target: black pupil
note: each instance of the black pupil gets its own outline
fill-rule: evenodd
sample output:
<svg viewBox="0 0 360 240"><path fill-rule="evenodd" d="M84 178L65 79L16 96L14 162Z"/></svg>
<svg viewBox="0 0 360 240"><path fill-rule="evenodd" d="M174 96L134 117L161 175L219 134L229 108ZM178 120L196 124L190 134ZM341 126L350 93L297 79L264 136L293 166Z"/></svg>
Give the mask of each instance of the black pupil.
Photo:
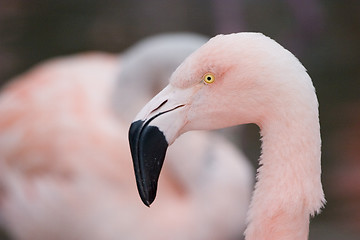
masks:
<svg viewBox="0 0 360 240"><path fill-rule="evenodd" d="M207 80L210 81L211 79L210 75L209 77L208 75Z"/></svg>

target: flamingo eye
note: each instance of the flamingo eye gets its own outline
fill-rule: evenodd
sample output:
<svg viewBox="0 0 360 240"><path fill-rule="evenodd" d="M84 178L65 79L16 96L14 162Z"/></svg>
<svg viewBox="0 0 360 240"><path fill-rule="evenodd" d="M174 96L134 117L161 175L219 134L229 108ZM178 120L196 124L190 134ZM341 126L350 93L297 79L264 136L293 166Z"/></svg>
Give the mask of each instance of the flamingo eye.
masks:
<svg viewBox="0 0 360 240"><path fill-rule="evenodd" d="M204 75L203 78L204 83L209 84L213 83L215 81L215 77L212 73L208 73Z"/></svg>

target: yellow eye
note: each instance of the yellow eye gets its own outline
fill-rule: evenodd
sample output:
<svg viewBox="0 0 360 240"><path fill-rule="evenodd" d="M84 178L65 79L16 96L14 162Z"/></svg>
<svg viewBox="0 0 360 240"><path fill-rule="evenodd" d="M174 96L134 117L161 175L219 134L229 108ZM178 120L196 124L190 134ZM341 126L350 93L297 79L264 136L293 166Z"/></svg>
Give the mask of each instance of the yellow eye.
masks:
<svg viewBox="0 0 360 240"><path fill-rule="evenodd" d="M214 82L215 80L215 76L213 74L209 73L208 73L204 75L203 80L206 84L210 84Z"/></svg>

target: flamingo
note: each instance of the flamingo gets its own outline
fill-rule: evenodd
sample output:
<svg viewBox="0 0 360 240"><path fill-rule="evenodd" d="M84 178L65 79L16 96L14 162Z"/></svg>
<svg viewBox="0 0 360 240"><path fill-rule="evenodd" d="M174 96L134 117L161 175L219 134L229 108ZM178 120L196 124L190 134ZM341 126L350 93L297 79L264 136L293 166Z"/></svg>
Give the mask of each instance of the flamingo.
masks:
<svg viewBox="0 0 360 240"><path fill-rule="evenodd" d="M191 133L181 139L167 158L169 164L164 167L163 181L160 185L164 191L159 197L159 203L147 211L137 200L136 188L132 178L133 169L127 141L127 126L134 117L138 108L152 97L158 86L166 85L170 74L185 57L205 42L203 37L186 34L155 36L137 44L119 56L96 52L58 58L45 62L10 81L0 94L0 216L1 222L13 238L19 240L60 239L81 240L147 239L151 240L180 239L202 240L207 239L230 239L241 234L248 205L250 201L252 181L252 170L244 155L221 136L204 132ZM231 211L234 205L241 205L242 211L237 212ZM192 153L187 162L180 162L188 152ZM203 204L205 200L211 203L211 208ZM141 92L136 89L138 85L143 86ZM154 64L165 62L169 65L158 64L156 69ZM152 62L141 62L148 59ZM223 158L229 159L224 163Z"/></svg>
<svg viewBox="0 0 360 240"><path fill-rule="evenodd" d="M306 70L296 57L272 39L260 33L248 33L247 32L216 36L192 54L175 70L170 79L170 83L139 112L129 129L129 138L138 190L143 203L148 206L155 200L158 178L167 148L183 133L193 130L204 129L215 129L254 122L261 128L262 150L255 188L248 213L248 222L245 233L245 240L303 240L308 238L309 226L309 217L319 212L325 202L321 181L321 142L318 112L318 103L313 84Z"/></svg>

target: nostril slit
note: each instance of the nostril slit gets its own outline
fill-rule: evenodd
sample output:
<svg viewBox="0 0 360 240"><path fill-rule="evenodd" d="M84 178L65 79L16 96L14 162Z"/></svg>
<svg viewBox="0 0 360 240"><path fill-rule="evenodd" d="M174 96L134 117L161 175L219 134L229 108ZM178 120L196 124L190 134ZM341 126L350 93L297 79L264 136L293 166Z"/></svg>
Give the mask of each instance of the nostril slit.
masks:
<svg viewBox="0 0 360 240"><path fill-rule="evenodd" d="M165 100L165 101L161 103L158 107L153 110L152 110L150 114L161 108L162 106L166 104L168 100Z"/></svg>

